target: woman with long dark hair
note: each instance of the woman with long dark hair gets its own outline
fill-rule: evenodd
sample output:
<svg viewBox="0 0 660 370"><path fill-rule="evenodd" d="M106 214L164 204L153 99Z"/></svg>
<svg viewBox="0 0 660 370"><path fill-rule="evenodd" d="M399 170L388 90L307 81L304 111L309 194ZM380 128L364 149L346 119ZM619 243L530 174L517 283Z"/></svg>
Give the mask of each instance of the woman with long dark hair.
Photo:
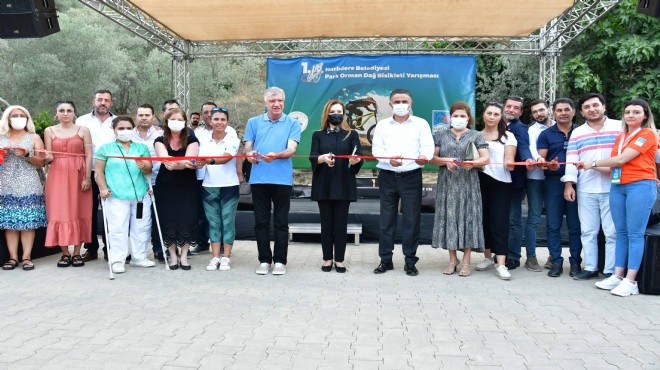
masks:
<svg viewBox="0 0 660 370"><path fill-rule="evenodd" d="M509 227L509 214L512 192L512 181L510 172L514 169L513 165L506 164L513 162L515 157L517 142L514 135L508 131L503 115L503 106L498 103L492 102L487 104L483 115L484 129L480 132L488 146L489 156L492 163L484 167L484 171L478 173L482 200L483 216L482 220L485 244L484 261L477 265L477 271L484 271L494 267L497 275L500 279L507 280L512 278L505 264L506 257L508 253ZM496 255L496 266L492 259L492 252Z"/></svg>
<svg viewBox="0 0 660 370"><path fill-rule="evenodd" d="M47 161L51 161L46 182L45 194L48 225L45 243L46 247L60 247L63 253L57 264L58 268L71 266L78 267L84 266L84 261L80 254L81 243L91 243L92 207L91 175L92 167L92 141L89 129L75 124L76 114L76 109L73 101L57 101L56 106L56 118L60 123L47 128L44 133ZM73 255L69 253L69 244L74 246Z"/></svg>
<svg viewBox="0 0 660 370"><path fill-rule="evenodd" d="M324 107L321 117L321 126L319 130L313 133L309 160L310 158L313 174L311 199L317 201L319 208L321 220L321 238L324 262L321 267L322 271L328 272L332 270L334 262L335 271L342 273L347 271L344 262L347 234L348 214L350 203L357 200L357 188L356 175L361 167L362 159L353 156L361 155L361 147L358 133L350 128L347 123L345 106L340 100L330 100ZM348 158L336 158L337 155L352 156Z"/></svg>
<svg viewBox="0 0 660 370"><path fill-rule="evenodd" d="M623 115L623 132L614 143L611 157L607 159L577 163L578 168L588 170L597 167L611 167L610 209L617 234L615 252L615 272L609 277L594 284L601 289L610 290L612 294L620 296L637 295L639 291L636 280L644 252L644 234L651 210L657 196L655 155L658 149L658 136L650 106L645 100L635 99L625 103Z"/></svg>

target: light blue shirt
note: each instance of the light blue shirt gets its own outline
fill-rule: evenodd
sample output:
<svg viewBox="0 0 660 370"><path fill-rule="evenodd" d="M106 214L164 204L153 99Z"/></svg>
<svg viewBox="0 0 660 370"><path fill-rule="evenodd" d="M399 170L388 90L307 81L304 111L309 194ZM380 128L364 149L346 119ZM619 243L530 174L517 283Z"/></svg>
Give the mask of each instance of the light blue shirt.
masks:
<svg viewBox="0 0 660 370"><path fill-rule="evenodd" d="M273 122L268 118L267 113L259 116L253 117L248 120L244 137L245 142L253 142L253 149L260 154L264 155L271 152L280 152L287 148L289 139L299 143L301 135L301 123L285 114L283 114L278 120ZM262 184L293 185L293 171L292 158L286 158L282 159L276 159L269 163L262 160L257 164L252 166L250 177L250 184Z"/></svg>

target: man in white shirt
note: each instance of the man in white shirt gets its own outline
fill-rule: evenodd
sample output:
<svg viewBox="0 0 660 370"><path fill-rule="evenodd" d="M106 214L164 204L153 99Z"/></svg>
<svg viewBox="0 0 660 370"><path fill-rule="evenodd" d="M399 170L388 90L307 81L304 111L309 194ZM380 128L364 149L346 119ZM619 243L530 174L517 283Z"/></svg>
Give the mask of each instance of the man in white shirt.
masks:
<svg viewBox="0 0 660 370"><path fill-rule="evenodd" d="M399 205L401 201L402 219L401 235L402 239L402 248L405 258L404 270L408 276L416 276L418 271L415 265L418 260L416 252L419 243L420 231L422 184L422 168L433 156L435 147L430 127L427 121L411 114L412 98L410 91L402 89L394 89L390 95L390 105L393 111L393 116L379 121L374 131L372 152L375 157L388 157L384 159L379 159L377 166L380 170L378 178L380 197L380 228L379 247L380 263L373 273L380 274L393 269L392 258Z"/></svg>
<svg viewBox="0 0 660 370"><path fill-rule="evenodd" d="M76 119L76 124L88 128L90 132L92 140L93 158L95 158L96 150L102 145L115 140L115 136L112 128L112 119L116 116L109 111L113 105L111 92L107 90L97 90L92 101L93 111ZM92 236L92 243L85 245L86 251L82 259L86 262L97 259L99 246L98 239L97 226L99 202L99 188L95 181L92 181L93 200L92 209L92 224L91 228ZM95 178L94 167L94 161L93 159L92 172L92 178ZM102 240L105 245L105 232L102 230ZM105 257L107 260L107 253Z"/></svg>
<svg viewBox="0 0 660 370"><path fill-rule="evenodd" d="M153 124L155 119L155 112L153 107L149 104L144 104L138 107L136 115L136 126L133 131L133 141L141 143L147 146L152 157L156 156L154 145L155 139L163 135L163 130ZM160 262L164 262L164 259L157 226L158 226L155 218L154 209L152 203L152 230L151 234L154 257ZM161 163L153 161L152 173L144 174L147 181L152 187L155 187L155 182Z"/></svg>
<svg viewBox="0 0 660 370"><path fill-rule="evenodd" d="M544 194L543 189L545 176L543 170L536 166L528 166L527 171L526 193L527 195L528 215L524 232L527 259L524 265L526 269L536 272L541 272L542 270L536 257L536 235L537 227L540 222L543 205ZM529 142L529 148L534 160L540 157L537 150L537 141L540 134L546 129L554 124L550 117L546 101L538 99L531 102L530 107L532 116L535 122L528 128ZM551 266L551 258L548 259Z"/></svg>
<svg viewBox="0 0 660 370"><path fill-rule="evenodd" d="M611 183L609 167L594 167L592 171L580 171L572 164L567 164L565 174L562 180L565 184L564 189L564 198L568 201L572 202L576 201L576 192L573 185L577 183L578 212L581 225L581 238L585 264L583 271L575 276L575 280L585 280L599 277L598 272L598 235L601 224L606 238L604 274L608 277L614 271L616 232L610 212L609 195ZM591 162L611 157L611 151L617 137L622 131L622 123L618 120L612 120L605 116L606 105L603 95L596 93L588 93L579 100L578 105L582 115L586 118L586 123L575 129L569 141L567 151L567 162Z"/></svg>

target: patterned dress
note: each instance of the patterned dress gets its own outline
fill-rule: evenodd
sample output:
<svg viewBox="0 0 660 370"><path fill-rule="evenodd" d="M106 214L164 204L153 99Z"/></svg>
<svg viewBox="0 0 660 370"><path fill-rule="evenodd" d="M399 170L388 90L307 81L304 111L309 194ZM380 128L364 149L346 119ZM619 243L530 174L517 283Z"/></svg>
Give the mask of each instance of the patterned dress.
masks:
<svg viewBox="0 0 660 370"><path fill-rule="evenodd" d="M39 173L42 169L31 164L27 158L16 156L11 150L4 158L4 162L0 171L0 229L17 230L33 230L47 225L44 192L43 186ZM32 134L27 133L18 144L10 144L9 139L4 135L0 136L0 147L20 147L33 152Z"/></svg>
<svg viewBox="0 0 660 370"><path fill-rule="evenodd" d="M432 247L453 250L463 250L466 246L477 252L483 252L485 244L482 221L482 202L477 169L467 170L459 168L453 172L449 171L446 166L440 166L438 172L436 203L432 243ZM472 130L465 131L458 141L455 134L451 132L450 127L444 127L434 134L435 145L439 148L439 157L445 157L465 159L465 153L469 144L473 141L478 149L489 147L479 132Z"/></svg>

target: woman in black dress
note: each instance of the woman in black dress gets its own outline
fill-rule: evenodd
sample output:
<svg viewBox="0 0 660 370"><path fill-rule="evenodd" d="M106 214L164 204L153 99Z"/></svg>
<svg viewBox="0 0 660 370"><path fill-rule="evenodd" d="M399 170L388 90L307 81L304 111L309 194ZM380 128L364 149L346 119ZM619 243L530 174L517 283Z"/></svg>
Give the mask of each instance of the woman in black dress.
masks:
<svg viewBox="0 0 660 370"><path fill-rule="evenodd" d="M200 194L196 177L196 166L189 160L163 161L156 179L155 196L158 214L164 243L169 250L170 258L170 269L177 269L180 265L183 270L191 270L187 260L187 253L190 246L195 244L197 240L198 207ZM187 119L185 112L179 109L173 109L166 114L163 125L163 136L156 139L154 143L156 153L158 157L172 157L197 156L199 151L199 143L195 136L185 126ZM177 247L181 247L180 263L177 263Z"/></svg>
<svg viewBox="0 0 660 370"><path fill-rule="evenodd" d="M320 130L313 133L310 157L313 173L311 199L318 202L321 220L321 238L324 262L321 269L326 272L331 271L334 263L336 271L340 273L346 272L344 258L346 246L348 214L350 202L357 200L357 190L356 175L363 163L361 159L356 157L361 155L361 146L358 133L350 129L346 121L345 106L340 100L330 100L325 106L322 113L322 121ZM338 158L334 156L352 156L349 158Z"/></svg>

